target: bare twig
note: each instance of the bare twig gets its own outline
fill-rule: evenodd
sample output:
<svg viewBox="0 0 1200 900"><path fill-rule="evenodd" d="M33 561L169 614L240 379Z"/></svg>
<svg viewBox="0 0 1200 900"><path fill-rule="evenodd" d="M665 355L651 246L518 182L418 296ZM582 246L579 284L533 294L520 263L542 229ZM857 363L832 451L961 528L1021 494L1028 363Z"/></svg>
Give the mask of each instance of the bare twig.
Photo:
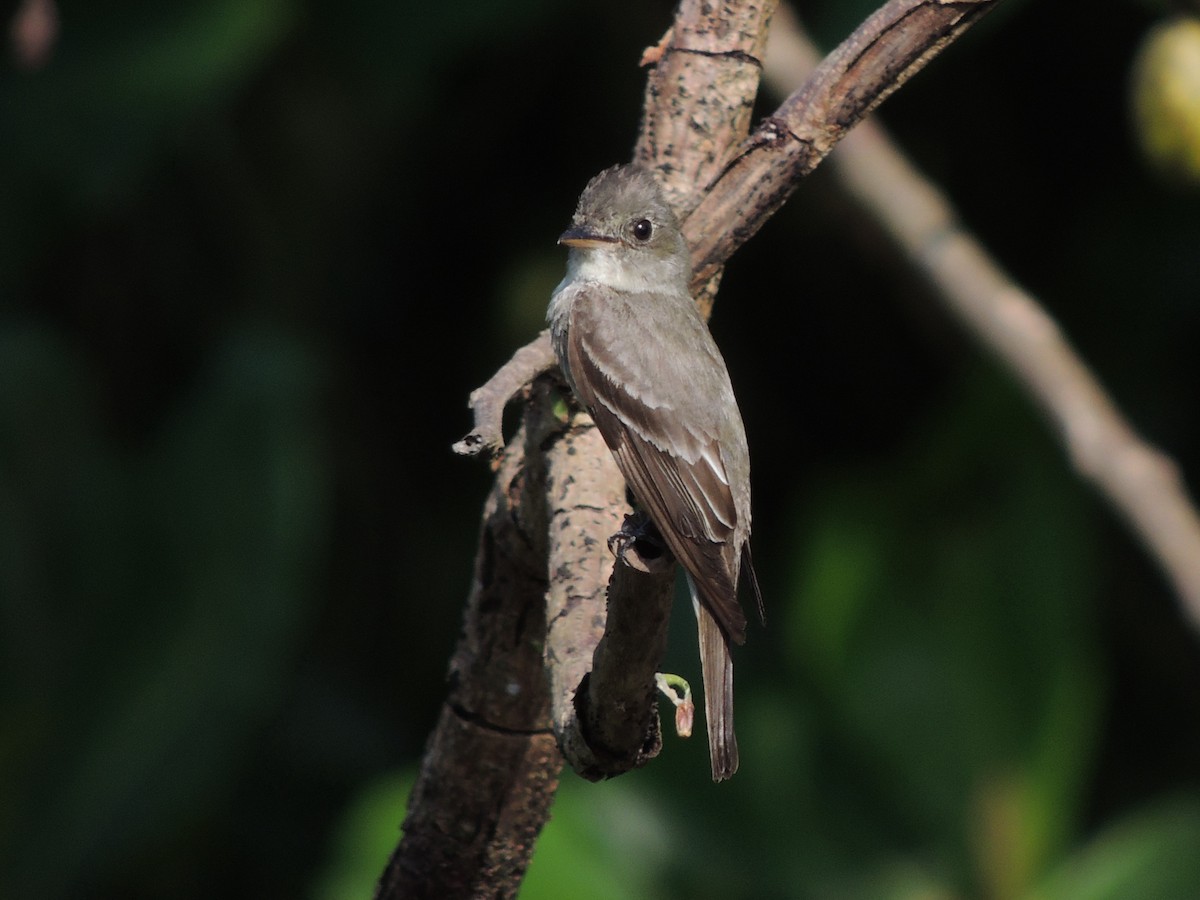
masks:
<svg viewBox="0 0 1200 900"><path fill-rule="evenodd" d="M1002 270L961 222L949 201L908 161L878 124L868 121L847 136L830 160L845 189L875 218L935 288L947 309L1023 383L1058 431L1074 465L1127 522L1170 580L1194 629L1200 632L1200 519L1173 462L1139 436L1045 310ZM781 94L805 79L819 57L787 9L780 10L767 56L766 79Z"/></svg>
<svg viewBox="0 0 1200 900"><path fill-rule="evenodd" d="M683 225L692 251L694 289L700 289L785 201L801 178L811 172L848 130L996 4L1000 0L891 0L871 16L815 69L804 84L750 135Z"/></svg>
<svg viewBox="0 0 1200 900"><path fill-rule="evenodd" d="M514 353L513 357L492 376L487 383L471 393L468 403L473 412L474 424L473 430L451 448L460 455L474 456L486 453L494 455L503 448L502 421L504 408L510 400L537 377L556 365L548 330L543 330L535 339Z"/></svg>

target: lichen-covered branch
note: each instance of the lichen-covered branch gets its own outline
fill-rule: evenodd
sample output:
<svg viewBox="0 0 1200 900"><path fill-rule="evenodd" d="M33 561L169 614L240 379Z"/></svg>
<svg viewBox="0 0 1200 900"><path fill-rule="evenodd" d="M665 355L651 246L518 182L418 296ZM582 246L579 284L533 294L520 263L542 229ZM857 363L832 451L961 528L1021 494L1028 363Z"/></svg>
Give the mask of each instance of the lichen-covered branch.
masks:
<svg viewBox="0 0 1200 900"><path fill-rule="evenodd" d="M647 51L642 62L649 67L641 131L633 158L642 165L658 169L664 191L680 219L686 218L702 197L704 188L722 171L731 153L748 135L753 102L757 94L770 19L779 0L718 4L686 0L680 4L674 22L658 46Z"/></svg>

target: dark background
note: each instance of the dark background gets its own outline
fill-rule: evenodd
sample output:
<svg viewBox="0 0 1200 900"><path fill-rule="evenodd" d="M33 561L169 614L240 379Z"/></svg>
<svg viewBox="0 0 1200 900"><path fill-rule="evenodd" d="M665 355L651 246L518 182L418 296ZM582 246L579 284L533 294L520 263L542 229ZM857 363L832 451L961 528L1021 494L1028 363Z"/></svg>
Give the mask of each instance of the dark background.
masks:
<svg viewBox="0 0 1200 900"><path fill-rule="evenodd" d="M564 259L554 242L589 176L631 155L645 78L635 62L671 21L668 2L581 5L519 0L451 4L299 0L126 0L102 5L63 2L60 35L49 62L33 72L5 61L0 86L0 889L4 897L364 897L398 834L405 794L438 708L464 602L488 470L448 450L469 427L466 395L537 331ZM595 787L569 774L527 880L526 897L1195 897L1200 889L1200 652L1165 581L1122 523L1079 478L1027 397L946 315L921 283L820 170L728 267L713 324L742 403L755 464L755 552L769 617L738 655L742 771L729 785L711 785L703 740L672 739L650 769ZM1200 194L1154 174L1136 153L1127 87L1138 41L1164 11L1151 3L1009 2L886 103L881 117L1006 268L1047 306L1141 432L1178 461L1193 495L1200 493ZM810 2L800 8L823 45L835 44L872 8L869 2ZM667 666L698 682L690 615L681 607Z"/></svg>

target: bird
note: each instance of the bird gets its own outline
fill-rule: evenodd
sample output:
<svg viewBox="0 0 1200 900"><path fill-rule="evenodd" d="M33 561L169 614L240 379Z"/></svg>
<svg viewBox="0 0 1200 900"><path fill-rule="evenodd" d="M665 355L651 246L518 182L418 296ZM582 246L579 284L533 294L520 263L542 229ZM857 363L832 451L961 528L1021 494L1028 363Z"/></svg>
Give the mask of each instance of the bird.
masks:
<svg viewBox="0 0 1200 900"><path fill-rule="evenodd" d="M745 643L746 619L738 599L739 576L747 572L762 616L763 604L750 553L751 511L750 464L746 433L725 362L690 294L690 254L677 219L651 171L635 164L612 166L594 177L583 190L570 225L557 241L568 248L567 273L553 292L546 312L555 356L573 395L593 419L638 506L653 522L668 549L685 571L697 622L712 780L721 782L736 773L740 759L733 721L733 663L730 645Z"/></svg>

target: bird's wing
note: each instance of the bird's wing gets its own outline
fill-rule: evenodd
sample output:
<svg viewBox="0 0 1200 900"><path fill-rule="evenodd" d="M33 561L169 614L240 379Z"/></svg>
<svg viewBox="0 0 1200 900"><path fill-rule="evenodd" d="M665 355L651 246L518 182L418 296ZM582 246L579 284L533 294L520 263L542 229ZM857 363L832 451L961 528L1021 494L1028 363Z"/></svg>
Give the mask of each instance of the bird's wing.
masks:
<svg viewBox="0 0 1200 900"><path fill-rule="evenodd" d="M733 544L737 512L715 429L696 422L685 422L659 398L686 395L695 390L677 366L656 366L655 385L645 384L651 373L636 373L611 349L615 335L606 334L604 323L585 294L574 301L566 344L566 361L579 399L590 412L633 493L652 518L675 557L691 575L700 594L727 635L738 644L745 640L745 619L736 594L740 549ZM651 392L659 405L652 406L641 399ZM678 379L680 384L664 384L661 379Z"/></svg>

